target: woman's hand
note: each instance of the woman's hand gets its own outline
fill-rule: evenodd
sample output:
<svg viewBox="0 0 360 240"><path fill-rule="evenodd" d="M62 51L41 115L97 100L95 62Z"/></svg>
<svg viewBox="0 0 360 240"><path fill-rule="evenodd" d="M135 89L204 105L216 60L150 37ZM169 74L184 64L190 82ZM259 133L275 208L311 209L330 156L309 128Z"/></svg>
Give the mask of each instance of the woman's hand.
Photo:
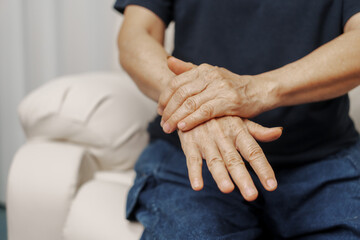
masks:
<svg viewBox="0 0 360 240"><path fill-rule="evenodd" d="M263 100L268 96L257 93L265 92L266 85L258 86L253 76L241 76L233 73L223 68L216 67L206 64L196 66L190 63L186 63L171 56L168 60L168 66L177 75L162 92L159 99L158 111L162 116L162 127L166 133L170 133L178 128L184 131L189 130L202 123L213 118L228 115L250 118L270 108L271 102Z"/></svg>
<svg viewBox="0 0 360 240"><path fill-rule="evenodd" d="M244 163L243 158L248 161L256 173L265 189L269 191L274 191L277 187L277 183L273 170L256 140L267 142L276 140L282 135L282 128L266 128L248 120L242 120L240 117L228 116L214 119L202 124L191 130L186 132L178 131L183 151L186 156L189 178L193 189L197 191L203 189L202 168L203 159L205 159L208 167L219 189L225 193L229 193L233 191L234 187L233 181L236 184L244 198L248 201L252 201L256 199L258 195L257 190ZM229 172L233 180L230 179Z"/></svg>

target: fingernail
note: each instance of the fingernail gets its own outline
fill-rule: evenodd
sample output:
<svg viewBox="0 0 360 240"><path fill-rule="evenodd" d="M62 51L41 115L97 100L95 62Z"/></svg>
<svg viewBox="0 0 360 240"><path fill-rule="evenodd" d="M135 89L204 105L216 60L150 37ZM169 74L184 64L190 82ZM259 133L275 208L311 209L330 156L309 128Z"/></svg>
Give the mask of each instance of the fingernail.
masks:
<svg viewBox="0 0 360 240"><path fill-rule="evenodd" d="M251 188L247 188L245 191L246 195L249 197L250 197L256 194L256 190L254 188L250 187Z"/></svg>
<svg viewBox="0 0 360 240"><path fill-rule="evenodd" d="M163 127L164 121L165 120L161 120L160 124L161 126L162 127Z"/></svg>
<svg viewBox="0 0 360 240"><path fill-rule="evenodd" d="M186 124L186 123L181 121L180 123L179 121L178 128L181 129L185 128Z"/></svg>
<svg viewBox="0 0 360 240"><path fill-rule="evenodd" d="M267 186L271 189L272 189L276 188L277 184L276 180L271 178L269 179L268 179L266 183L267 183Z"/></svg>
<svg viewBox="0 0 360 240"><path fill-rule="evenodd" d="M200 183L199 179L194 179L193 184L193 188L197 189L200 188Z"/></svg>
<svg viewBox="0 0 360 240"><path fill-rule="evenodd" d="M171 129L170 128L170 124L169 123L165 123L163 127L164 132L169 133L170 133Z"/></svg>
<svg viewBox="0 0 360 240"><path fill-rule="evenodd" d="M226 192L232 191L234 187L234 186L231 181L227 180L223 180L220 184L220 185L222 189L226 189Z"/></svg>
<svg viewBox="0 0 360 240"><path fill-rule="evenodd" d="M158 107L157 111L160 116L161 114L162 116L163 112L162 108Z"/></svg>

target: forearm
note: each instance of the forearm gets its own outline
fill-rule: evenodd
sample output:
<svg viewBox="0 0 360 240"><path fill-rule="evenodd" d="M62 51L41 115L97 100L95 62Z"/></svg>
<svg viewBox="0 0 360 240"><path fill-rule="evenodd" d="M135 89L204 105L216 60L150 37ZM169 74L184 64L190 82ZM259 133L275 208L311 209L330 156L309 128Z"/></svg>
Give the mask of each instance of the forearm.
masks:
<svg viewBox="0 0 360 240"><path fill-rule="evenodd" d="M159 32L148 31L147 29L140 27L136 27L136 23L128 24L125 22L119 34L118 41L118 45L120 53L120 63L132 78L142 92L153 100L157 101L160 93L174 74L167 67L167 54L163 46L163 33ZM159 30L155 29L155 31L162 31L161 26ZM127 17L125 13L125 21Z"/></svg>
<svg viewBox="0 0 360 240"><path fill-rule="evenodd" d="M177 74L179 69L187 69L183 75L180 71L177 81L163 91L159 101L159 107L162 118L164 132L169 133L178 128L184 131L189 130L210 119L223 116L235 115L245 118L252 118L263 112L283 106L289 106L331 99L343 95L360 84L360 30L351 30L319 48L303 58L297 61L275 70L258 75L248 76L235 74L227 70L204 64L197 66L183 62L177 59L169 61L170 67ZM354 26L359 27L359 23Z"/></svg>
<svg viewBox="0 0 360 240"><path fill-rule="evenodd" d="M270 97L268 109L279 107L319 101L330 99L343 95L360 84L360 30L355 30L344 34L329 43L324 45L305 57L293 63L287 65L279 69L256 76L260 86L265 85L270 93L264 95Z"/></svg>

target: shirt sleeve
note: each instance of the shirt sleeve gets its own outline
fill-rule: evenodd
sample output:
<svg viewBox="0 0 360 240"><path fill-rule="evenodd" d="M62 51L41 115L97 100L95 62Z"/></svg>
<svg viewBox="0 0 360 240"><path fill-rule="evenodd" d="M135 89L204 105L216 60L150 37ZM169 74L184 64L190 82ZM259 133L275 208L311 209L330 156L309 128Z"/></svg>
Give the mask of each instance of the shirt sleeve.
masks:
<svg viewBox="0 0 360 240"><path fill-rule="evenodd" d="M357 13L359 13L360 11L360 0L343 0L343 26L345 26L345 25L350 18Z"/></svg>
<svg viewBox="0 0 360 240"><path fill-rule="evenodd" d="M173 20L173 0L116 0L114 7L117 10L121 13L123 13L127 5L136 5L144 7L148 9L153 12L162 19L166 26Z"/></svg>

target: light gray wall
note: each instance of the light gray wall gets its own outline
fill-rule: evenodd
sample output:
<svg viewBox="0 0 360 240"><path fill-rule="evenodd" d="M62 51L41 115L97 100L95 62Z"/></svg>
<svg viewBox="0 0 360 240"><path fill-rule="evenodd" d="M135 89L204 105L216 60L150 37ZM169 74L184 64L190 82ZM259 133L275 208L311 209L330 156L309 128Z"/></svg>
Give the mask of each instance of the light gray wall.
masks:
<svg viewBox="0 0 360 240"><path fill-rule="evenodd" d="M6 202L6 187L8 172L13 157L16 151L25 141L17 116L17 106L27 93L55 77L63 75L93 71L110 71L119 70L118 55L116 44L116 37L123 17L113 9L114 0L25 0L0 0L0 117L0 202ZM174 26L172 24L166 38L167 49L170 53L172 47Z"/></svg>
<svg viewBox="0 0 360 240"><path fill-rule="evenodd" d="M25 140L17 116L17 107L22 98L30 91L54 77L66 74L102 70L115 70L119 69L117 58L116 36L121 20L120 16L112 8L114 0L60 0L0 0L0 30L1 34L0 41L0 203L5 201L6 182L11 161L16 151Z"/></svg>
<svg viewBox="0 0 360 240"><path fill-rule="evenodd" d="M0 41L0 202L5 202L5 193L7 178L7 173L14 153L18 147L24 140L23 135L18 123L16 112L16 108L20 100L24 95L26 82L24 80L25 75L23 57L24 59L23 42L23 26L22 5L20 1L10 1L0 2L0 30L1 34Z"/></svg>

